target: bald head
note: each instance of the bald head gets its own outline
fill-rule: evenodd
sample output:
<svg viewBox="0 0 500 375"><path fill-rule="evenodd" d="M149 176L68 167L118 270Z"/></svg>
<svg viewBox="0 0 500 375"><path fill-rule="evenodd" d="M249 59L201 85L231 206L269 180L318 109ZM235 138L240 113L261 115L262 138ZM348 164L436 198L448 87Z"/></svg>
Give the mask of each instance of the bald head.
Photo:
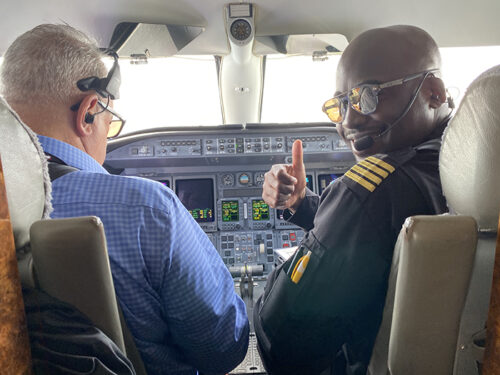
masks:
<svg viewBox="0 0 500 375"><path fill-rule="evenodd" d="M347 75L349 83L353 85L360 83L363 77L370 77L381 82L402 77L411 74L441 67L441 58L437 44L429 34L418 27L401 25L369 30L361 34L351 42L344 52L338 66L337 75L337 81L342 77Z"/></svg>
<svg viewBox="0 0 500 375"><path fill-rule="evenodd" d="M354 39L345 50L340 60L337 71L337 94L346 93L355 88L362 93L360 86L369 84L380 85L375 97L371 97L367 94L360 98L360 103L375 103L375 107L364 113L351 104L345 106L342 122L337 124L337 130L341 136L351 147L357 158L361 158L378 153L386 153L410 146L416 146L427 140L439 137L443 130L450 112L446 102L446 90L443 82L440 78L441 58L437 44L428 33L417 27L399 25L366 31Z"/></svg>

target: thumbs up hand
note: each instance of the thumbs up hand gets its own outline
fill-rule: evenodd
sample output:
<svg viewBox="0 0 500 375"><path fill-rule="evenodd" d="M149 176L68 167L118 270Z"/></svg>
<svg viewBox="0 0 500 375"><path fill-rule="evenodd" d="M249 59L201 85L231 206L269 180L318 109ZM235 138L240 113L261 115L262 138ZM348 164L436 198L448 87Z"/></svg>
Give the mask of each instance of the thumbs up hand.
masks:
<svg viewBox="0 0 500 375"><path fill-rule="evenodd" d="M287 208L294 212L296 211L305 196L306 180L305 168L303 161L303 154L302 143L299 139L293 143L292 150L292 164L279 164L273 165L269 171L265 174L265 178L263 186L262 199L273 208L283 209Z"/></svg>

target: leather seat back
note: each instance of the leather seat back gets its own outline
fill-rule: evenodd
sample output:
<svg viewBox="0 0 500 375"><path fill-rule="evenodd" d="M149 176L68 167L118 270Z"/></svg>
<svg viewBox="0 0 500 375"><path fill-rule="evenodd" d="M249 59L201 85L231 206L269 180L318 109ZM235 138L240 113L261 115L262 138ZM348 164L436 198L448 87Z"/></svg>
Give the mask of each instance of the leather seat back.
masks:
<svg viewBox="0 0 500 375"><path fill-rule="evenodd" d="M474 339L483 332L487 316L491 284L500 200L500 109L497 102L500 95L500 65L480 75L469 87L455 115L449 124L443 137L439 166L444 194L452 213L458 216L413 217L408 219L402 229L395 250L382 324L377 337L369 368L370 374L474 374L478 373L477 361L483 356Z"/></svg>
<svg viewBox="0 0 500 375"><path fill-rule="evenodd" d="M458 214L471 215L477 220L479 231L479 238L474 268L462 320L455 369L455 374L478 374L478 364L482 358L482 351L476 339L484 335L490 297L500 203L500 106L498 105L500 96L500 65L488 70L475 79L468 88L458 110L444 136L440 161L440 170L444 194L452 211Z"/></svg>

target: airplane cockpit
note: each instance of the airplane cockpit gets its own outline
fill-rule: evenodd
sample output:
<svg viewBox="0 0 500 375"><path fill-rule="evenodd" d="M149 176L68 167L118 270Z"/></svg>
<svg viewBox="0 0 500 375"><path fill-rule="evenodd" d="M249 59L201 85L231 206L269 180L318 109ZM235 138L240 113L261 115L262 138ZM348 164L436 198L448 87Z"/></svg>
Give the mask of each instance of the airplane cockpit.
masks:
<svg viewBox="0 0 500 375"><path fill-rule="evenodd" d="M233 278L234 289L244 302L250 324L250 342L246 357L230 374L267 374L258 351L253 319L254 306L264 290L268 276L275 268L289 259L307 234L303 229L289 222L286 210L271 207L261 196L265 175L273 164L292 164L292 146L297 139L302 141L307 188L320 196L332 184L347 173L357 162L350 145L345 142L320 107L335 91L335 71L341 55L355 36L367 29L397 24L411 24L427 30L437 41L443 57L443 79L447 85L447 94L459 105L470 82L482 72L500 62L500 33L497 20L500 6L495 0L480 0L481 4L446 1L438 3L426 0L416 5L393 0L378 4L368 1L352 3L320 0L267 2L259 0L228 3L222 1L174 0L165 1L109 0L104 6L96 0L88 1L85 5L54 0L44 6L33 0L3 1L0 10L6 16L0 27L0 63L7 47L19 34L42 22L67 23L93 36L102 48L112 52L113 58L104 58L107 69L117 66L122 75L113 84L120 86L120 98L114 101L113 109L125 123L109 141L103 166L110 174L151 180L168 188L176 195L211 242ZM32 11L19 14L20 3Z"/></svg>
<svg viewBox="0 0 500 375"><path fill-rule="evenodd" d="M233 277L236 290L245 302L252 329L253 305L263 292L267 276L274 267L287 259L303 238L304 230L286 221L283 210L271 208L262 198L262 186L265 173L271 164L291 162L291 146L296 139L301 139L305 150L304 160L307 166L307 184L310 189L320 194L334 181L341 176L355 163L352 154L332 126L326 123L310 124L252 124L228 126L222 134L217 127L176 130L166 130L125 137L109 143L105 166L109 171L125 176L136 176L154 180L172 189L210 239ZM265 373L258 356L254 333L251 333L250 347L245 360L233 373Z"/></svg>
<svg viewBox="0 0 500 375"><path fill-rule="evenodd" d="M270 207L262 198L262 187L265 173L272 164L291 162L292 143L298 139L302 140L307 168L307 187L319 195L336 179L344 174L355 162L349 148L339 136L332 124L325 122L299 123L261 123L266 57L272 55L307 55L312 61L328 60L328 55L337 57L347 44L347 38L337 34L257 36L256 21L259 6L249 3L236 3L224 5L224 18L228 53L215 55L212 62L217 71L223 126L195 126L158 128L124 135L109 142L105 166L111 173L152 179L172 189L210 239L234 279L235 289L245 302L252 331L247 357L233 373L265 373L258 354L252 319L254 303L263 292L267 276L277 264L287 258L302 240L304 233L302 229L286 221L284 211ZM123 23L115 28L110 44L119 56L130 60L131 68L145 64L155 56L181 55L197 49L197 40L203 36L204 28L136 23ZM198 112L198 103L192 103L192 111ZM122 109L117 101L116 110ZM201 95L196 101L204 101Z"/></svg>

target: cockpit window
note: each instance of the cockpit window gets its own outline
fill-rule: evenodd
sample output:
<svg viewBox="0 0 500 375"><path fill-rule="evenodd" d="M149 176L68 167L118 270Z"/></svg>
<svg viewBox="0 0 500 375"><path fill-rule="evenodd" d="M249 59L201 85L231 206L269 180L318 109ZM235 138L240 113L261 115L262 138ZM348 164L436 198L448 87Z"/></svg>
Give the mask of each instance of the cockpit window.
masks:
<svg viewBox="0 0 500 375"><path fill-rule="evenodd" d="M128 121L121 134L125 134L150 128L176 126L186 126L217 125L222 124L222 115L220 105L216 66L214 56L188 56L152 59L148 59L147 64L132 64L126 59L120 60L120 66L122 78L122 84L120 92L120 99L115 102L114 107Z"/></svg>
<svg viewBox="0 0 500 375"><path fill-rule="evenodd" d="M321 110L322 105L327 98L331 97L335 89L336 70L340 55L332 55L323 61L313 61L312 56L297 56L283 57L267 56L261 122L268 123L319 122L327 122L328 119Z"/></svg>
<svg viewBox="0 0 500 375"><path fill-rule="evenodd" d="M322 104L336 92L335 81L335 70L341 55L334 55L323 61L315 61L309 56L275 57L267 56L266 69L261 121L265 123L324 122L329 121L321 109ZM500 63L500 46L490 46L488 47L471 47L441 48L442 60L443 79L455 101L455 105L458 105L468 85L481 73L491 67Z"/></svg>
<svg viewBox="0 0 500 375"><path fill-rule="evenodd" d="M115 101L114 108L128 121L121 134L159 127L217 125L223 124L220 102L215 59L211 56L183 56L157 59L149 59L147 64L131 64L129 60L124 59L120 60L122 83L119 100ZM261 120L262 123L329 122L321 109L321 104L335 92L335 70L341 55L330 55L326 61L313 61L312 56L288 56L269 55L266 61ZM467 87L479 74L500 63L500 46L487 46L485 47L466 47L442 48L443 80L458 105Z"/></svg>
<svg viewBox="0 0 500 375"><path fill-rule="evenodd" d="M466 89L471 82L484 71L496 65L500 64L500 46L486 46L484 47L463 47L441 48L443 79L446 85L449 89L449 92L454 98L456 105L458 105L464 95Z"/></svg>

